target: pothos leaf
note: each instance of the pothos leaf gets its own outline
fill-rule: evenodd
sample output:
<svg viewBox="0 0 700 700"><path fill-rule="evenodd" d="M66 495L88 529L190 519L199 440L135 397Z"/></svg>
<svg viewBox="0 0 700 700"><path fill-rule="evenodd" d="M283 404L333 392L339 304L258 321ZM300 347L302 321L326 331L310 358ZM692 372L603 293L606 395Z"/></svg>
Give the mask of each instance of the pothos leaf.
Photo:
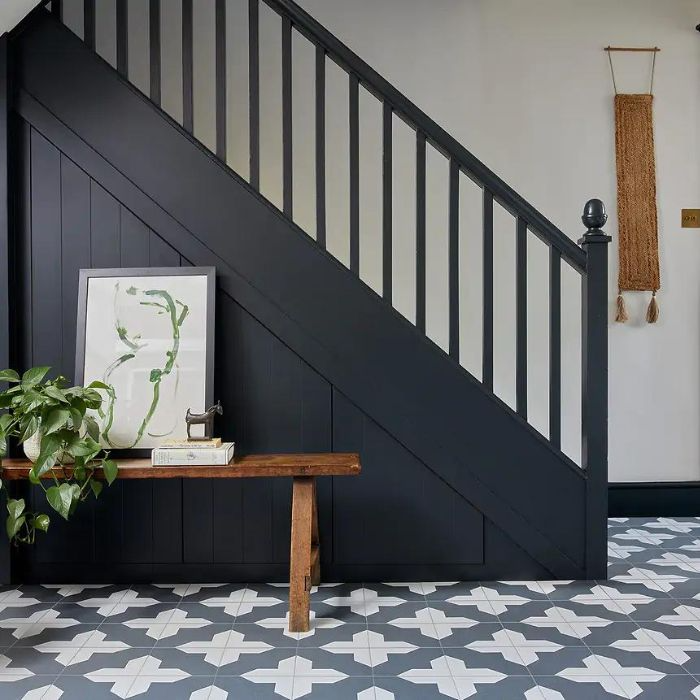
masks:
<svg viewBox="0 0 700 700"><path fill-rule="evenodd" d="M95 479L90 479L90 486L95 498L98 498L103 489L103 484Z"/></svg>
<svg viewBox="0 0 700 700"><path fill-rule="evenodd" d="M68 404L69 402L63 391L52 385L46 385L43 390L46 395L55 400L61 403Z"/></svg>
<svg viewBox="0 0 700 700"><path fill-rule="evenodd" d="M39 367L35 367L28 370L23 374L21 380L23 387L30 387L40 383L49 371L51 367L45 366L41 366Z"/></svg>
<svg viewBox="0 0 700 700"><path fill-rule="evenodd" d="M110 486L116 478L118 474L118 465L114 460L106 459L103 463L103 470L105 479Z"/></svg>
<svg viewBox="0 0 700 700"><path fill-rule="evenodd" d="M35 416L31 416L24 429L20 437L20 442L25 442L35 434L39 427L39 419Z"/></svg>
<svg viewBox="0 0 700 700"><path fill-rule="evenodd" d="M16 519L24 512L25 508L25 503L24 499L9 499L7 503L7 510L10 516Z"/></svg>
<svg viewBox="0 0 700 700"><path fill-rule="evenodd" d="M26 521L26 516L23 515L18 518L15 518L11 515L9 515L6 520L6 528L7 534L9 539L13 539L17 534Z"/></svg>
<svg viewBox="0 0 700 700"><path fill-rule="evenodd" d="M8 516L6 520L6 528L7 534L10 539L14 538L24 524L26 519L24 512L25 508L25 503L23 499L9 499L7 503Z"/></svg>
<svg viewBox="0 0 700 700"><path fill-rule="evenodd" d="M36 514L33 519L33 524L36 529L46 532L48 529L50 523L50 519L48 515L44 514Z"/></svg>
<svg viewBox="0 0 700 700"><path fill-rule="evenodd" d="M61 446L61 441L59 437L55 435L44 435L41 440L40 453L34 465L33 470L37 478L48 472L53 467L56 462L58 452Z"/></svg>
<svg viewBox="0 0 700 700"><path fill-rule="evenodd" d="M65 426L71 417L70 411L66 408L55 408L50 410L42 424L45 435L49 435L59 430Z"/></svg>
<svg viewBox="0 0 700 700"><path fill-rule="evenodd" d="M20 380L18 373L14 370L10 369L6 369L4 370L0 370L0 382L19 382Z"/></svg>
<svg viewBox="0 0 700 700"><path fill-rule="evenodd" d="M107 391L111 389L111 386L101 381L96 380L92 382L86 387L89 389L99 389Z"/></svg>
<svg viewBox="0 0 700 700"><path fill-rule="evenodd" d="M53 486L46 490L46 496L47 500L53 509L61 515L64 519L68 519L68 517L73 499L73 494L71 484L67 483L63 483L59 486Z"/></svg>
<svg viewBox="0 0 700 700"><path fill-rule="evenodd" d="M75 456L91 457L98 453L101 449L99 443L88 435L84 438L75 442L70 448L71 453Z"/></svg>
<svg viewBox="0 0 700 700"><path fill-rule="evenodd" d="M82 425L83 419L83 414L77 409L71 406L69 410L74 431L75 430L79 430Z"/></svg>
<svg viewBox="0 0 700 700"><path fill-rule="evenodd" d="M93 389L86 389L83 395L83 399L87 408L93 409L97 409L101 406L102 402L102 397L97 390Z"/></svg>
<svg viewBox="0 0 700 700"><path fill-rule="evenodd" d="M85 424L88 435L96 442L99 440L99 436L100 432L98 422L91 416L87 416L85 419Z"/></svg>

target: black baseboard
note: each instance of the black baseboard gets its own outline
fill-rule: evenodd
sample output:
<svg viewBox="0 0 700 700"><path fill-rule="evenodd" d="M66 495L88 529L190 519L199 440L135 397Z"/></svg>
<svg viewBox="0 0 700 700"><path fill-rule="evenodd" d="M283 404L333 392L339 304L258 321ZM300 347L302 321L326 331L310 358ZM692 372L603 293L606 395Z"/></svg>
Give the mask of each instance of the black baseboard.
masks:
<svg viewBox="0 0 700 700"><path fill-rule="evenodd" d="M664 517L700 516L700 481L688 481L684 482L665 482L609 483L609 517L649 516Z"/></svg>

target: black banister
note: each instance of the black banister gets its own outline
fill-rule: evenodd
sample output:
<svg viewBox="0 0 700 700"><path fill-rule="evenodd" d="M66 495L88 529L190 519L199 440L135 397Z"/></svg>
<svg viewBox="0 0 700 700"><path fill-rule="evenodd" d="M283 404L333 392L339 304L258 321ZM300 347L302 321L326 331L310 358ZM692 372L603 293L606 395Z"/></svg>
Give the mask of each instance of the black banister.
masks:
<svg viewBox="0 0 700 700"><path fill-rule="evenodd" d="M499 177L375 70L307 13L292 0L262 0L271 8L290 19L296 28L314 43L321 46L334 60L356 75L364 86L384 103L391 106L392 111L417 130L425 134L429 142L447 158L456 160L462 169L490 191L492 195L500 204L514 215L524 219L533 233L558 249L564 259L580 272L584 272L586 268L586 253L564 233L516 192Z"/></svg>

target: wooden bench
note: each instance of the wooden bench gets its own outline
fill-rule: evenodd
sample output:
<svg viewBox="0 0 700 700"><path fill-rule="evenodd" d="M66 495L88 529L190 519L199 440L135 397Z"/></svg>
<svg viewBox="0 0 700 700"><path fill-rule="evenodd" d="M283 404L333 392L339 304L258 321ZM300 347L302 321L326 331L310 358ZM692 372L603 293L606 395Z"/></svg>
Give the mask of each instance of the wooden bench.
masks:
<svg viewBox="0 0 700 700"><path fill-rule="evenodd" d="M359 455L351 453L329 453L325 454L295 454L237 456L229 466L153 466L149 459L119 459L119 479L181 478L237 478L288 477L293 479L290 570L289 613L289 629L294 632L304 632L309 630L310 586L320 583L320 553L315 478L323 476L347 476L360 474L361 469ZM31 463L23 459L3 459L1 469L2 479L9 481L27 478ZM69 475L70 466L63 469ZM51 473L47 473L43 478L51 478Z"/></svg>

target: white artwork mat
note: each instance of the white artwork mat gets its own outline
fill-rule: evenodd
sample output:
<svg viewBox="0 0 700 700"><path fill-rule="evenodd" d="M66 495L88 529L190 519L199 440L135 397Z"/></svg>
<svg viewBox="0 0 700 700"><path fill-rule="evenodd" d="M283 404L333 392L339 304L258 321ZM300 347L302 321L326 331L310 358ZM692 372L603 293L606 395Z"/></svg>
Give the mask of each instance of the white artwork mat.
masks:
<svg viewBox="0 0 700 700"><path fill-rule="evenodd" d="M181 275L177 276L90 277L88 281L83 382L85 386L96 379L113 387L113 395L101 390L104 400L100 415L95 416L100 427L102 445L107 448L150 448L158 446L166 439L181 439L187 436L185 416L188 407L194 412L204 411L206 398L207 279L206 275Z"/></svg>

